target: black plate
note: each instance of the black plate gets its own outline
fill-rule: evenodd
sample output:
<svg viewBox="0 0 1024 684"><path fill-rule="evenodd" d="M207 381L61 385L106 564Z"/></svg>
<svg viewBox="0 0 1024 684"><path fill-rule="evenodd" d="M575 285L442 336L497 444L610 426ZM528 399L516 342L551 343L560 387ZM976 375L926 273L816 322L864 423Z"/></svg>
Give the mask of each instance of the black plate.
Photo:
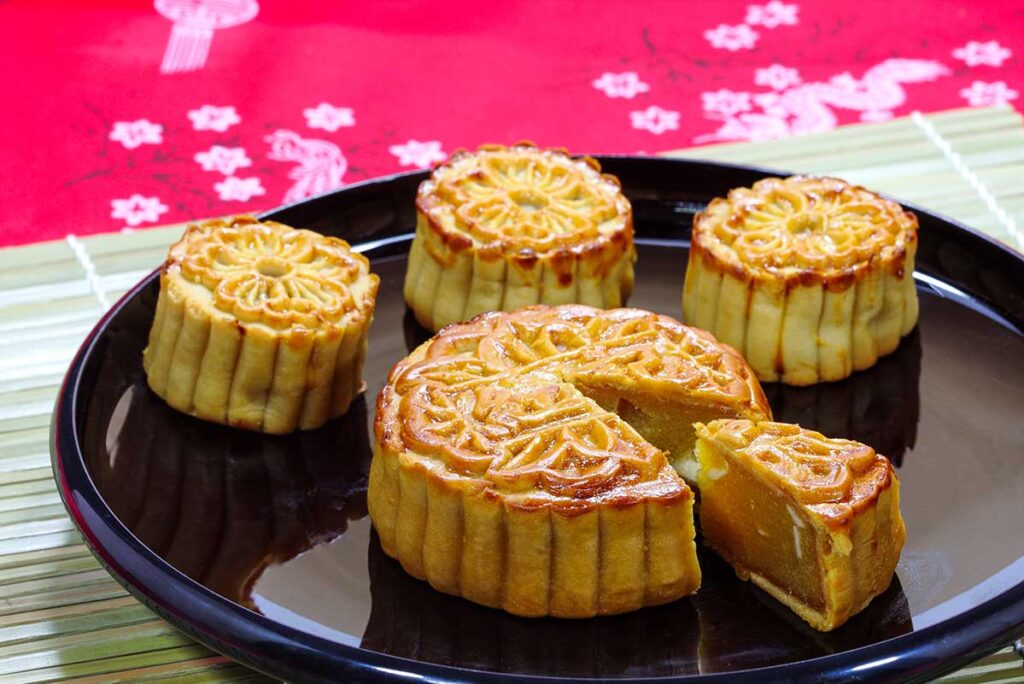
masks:
<svg viewBox="0 0 1024 684"><path fill-rule="evenodd" d="M1018 414L1024 403L1024 258L977 233L922 211L917 280L922 303L920 328L875 367L843 382L800 389L765 386L777 418L872 444L899 464L908 540L892 587L849 623L829 634L816 633L765 594L738 579L711 552L701 552L705 583L697 594L673 604L621 616L580 621L524 620L434 592L383 555L366 518L365 493L372 402L390 367L427 334L406 313L400 290L414 216L412 199L422 172L367 182L271 212L266 217L344 237L367 255L382 280L366 370L368 398L322 429L281 438L261 436L203 423L172 411L147 390L140 362L158 290L155 273L136 286L96 325L70 368L57 405L53 431L54 468L66 506L96 555L133 594L194 638L255 668L292 680L379 678L494 681L520 677L745 679L755 670L759 681L923 678L954 669L1003 645L1024 630L1024 428ZM640 254L636 292L630 304L678 316L691 216L711 198L767 175L764 170L696 162L608 157L604 168L619 176L634 205Z"/></svg>

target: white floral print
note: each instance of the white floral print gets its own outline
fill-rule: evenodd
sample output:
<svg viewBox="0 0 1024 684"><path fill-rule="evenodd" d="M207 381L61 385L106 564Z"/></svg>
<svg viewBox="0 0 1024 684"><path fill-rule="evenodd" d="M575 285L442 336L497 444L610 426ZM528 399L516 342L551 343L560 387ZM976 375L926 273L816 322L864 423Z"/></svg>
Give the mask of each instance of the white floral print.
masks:
<svg viewBox="0 0 1024 684"><path fill-rule="evenodd" d="M797 69L788 67L778 64L773 64L765 68L759 68L755 70L755 84L769 87L777 91L781 91L793 86L801 84L802 80Z"/></svg>
<svg viewBox="0 0 1024 684"><path fill-rule="evenodd" d="M702 93L702 105L705 112L715 113L727 116L751 110L750 92L736 92L726 89L715 91Z"/></svg>
<svg viewBox="0 0 1024 684"><path fill-rule="evenodd" d="M336 107L322 101L317 107L304 109L303 113L309 128L325 130L329 132L335 132L342 127L351 127L356 125L353 109L345 107Z"/></svg>
<svg viewBox="0 0 1024 684"><path fill-rule="evenodd" d="M194 131L208 131L225 132L233 125L240 123L241 119L234 106L227 106L221 107L207 104L197 109L188 111L188 116L192 123Z"/></svg>
<svg viewBox="0 0 1024 684"><path fill-rule="evenodd" d="M653 105L644 110L630 112L631 124L634 129L644 130L656 135L660 135L669 130L678 130L680 115L677 111L666 110Z"/></svg>
<svg viewBox="0 0 1024 684"><path fill-rule="evenodd" d="M241 178L230 176L223 180L214 184L214 188L222 201L247 201L253 197L265 195L265 191L258 177Z"/></svg>
<svg viewBox="0 0 1024 684"><path fill-rule="evenodd" d="M753 48L759 37L758 33L745 24L735 25L721 24L715 28L704 31L704 36L713 48L734 51Z"/></svg>
<svg viewBox="0 0 1024 684"><path fill-rule="evenodd" d="M649 85L640 80L637 72L631 72L616 73L606 72L599 78L592 82L593 87L603 92L610 98L620 98L633 99L637 94L649 92Z"/></svg>
<svg viewBox="0 0 1024 684"><path fill-rule="evenodd" d="M1003 62L1011 57L1012 51L994 40L985 42L970 41L965 45L952 51L953 57L963 61L970 67L982 65L999 67Z"/></svg>
<svg viewBox="0 0 1024 684"><path fill-rule="evenodd" d="M777 0L772 0L764 5L751 5L747 7L746 24L760 26L770 29L783 25L798 25L798 6L794 4L787 4Z"/></svg>
<svg viewBox="0 0 1024 684"><path fill-rule="evenodd" d="M753 95L753 100L755 104L763 109L765 114L775 117L784 117L788 115L788 110L786 106L783 102L783 98L781 94L777 92L766 92Z"/></svg>
<svg viewBox="0 0 1024 684"><path fill-rule="evenodd" d="M698 143L726 140L769 140L796 134L827 131L839 124L835 108L858 111L862 121L880 121L893 117L893 110L907 102L903 84L930 81L949 73L949 69L937 61L895 58L886 60L868 69L860 79L846 71L821 82L799 82L787 88L757 93L744 93L753 106L743 109L744 99L716 98L709 103L705 97L706 118L722 121L718 130L711 134L698 136L693 140ZM765 75L760 81L770 80Z"/></svg>
<svg viewBox="0 0 1024 684"><path fill-rule="evenodd" d="M125 199L115 199L111 201L111 218L121 220L129 226L134 227L144 223L153 223L158 221L160 216L168 211L167 205L163 204L158 197L147 197L136 193Z"/></svg>
<svg viewBox="0 0 1024 684"><path fill-rule="evenodd" d="M126 149L134 149L144 144L161 144L163 140L162 133L164 127L145 118L130 122L121 121L115 122L109 134L109 139L121 143Z"/></svg>
<svg viewBox="0 0 1024 684"><path fill-rule="evenodd" d="M226 176L234 174L237 169L251 166L252 162L244 148L237 147L231 148L218 145L214 145L204 152L199 152L194 155L194 160L201 165L204 171L216 171Z"/></svg>
<svg viewBox="0 0 1024 684"><path fill-rule="evenodd" d="M415 140L409 140L405 144L389 146L390 153L398 158L398 163L403 166L413 166L424 169L430 167L433 163L444 161L447 155L442 150L441 142L436 140L423 142Z"/></svg>
<svg viewBox="0 0 1024 684"><path fill-rule="evenodd" d="M1008 87L1006 83L1002 81L988 83L979 81L974 81L971 86L960 91L960 95L973 107L997 106L1007 104L1018 97L1018 92Z"/></svg>

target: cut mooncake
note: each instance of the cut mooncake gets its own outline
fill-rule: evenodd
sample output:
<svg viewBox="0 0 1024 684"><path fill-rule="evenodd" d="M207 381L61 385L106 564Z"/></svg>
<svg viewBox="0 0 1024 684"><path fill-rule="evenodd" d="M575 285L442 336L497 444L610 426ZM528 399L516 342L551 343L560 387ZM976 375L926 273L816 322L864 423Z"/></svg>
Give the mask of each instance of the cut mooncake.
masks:
<svg viewBox="0 0 1024 684"><path fill-rule="evenodd" d="M148 345L142 356L150 388L176 409L205 420L275 434L316 427L347 411L352 400L364 390L362 370L379 281L364 256L353 253L346 241L247 216L190 224L181 240L172 247L160 276L160 291Z"/></svg>
<svg viewBox="0 0 1024 684"><path fill-rule="evenodd" d="M889 586L904 542L905 530L899 507L899 482L888 460L863 443L830 438L795 425L738 419L698 425L697 456L701 464L698 486L700 491L700 524L704 542L731 564L742 579L748 579L794 611L816 630L829 631L843 624Z"/></svg>
<svg viewBox="0 0 1024 684"><path fill-rule="evenodd" d="M708 335L666 317L635 309L600 310L576 304L556 307L536 306L509 313L489 313L447 328L395 366L377 401L374 454L369 479L368 508L384 550L412 574L441 591L524 616L583 617L624 612L673 600L694 591L699 583L692 513L693 493L672 467L692 471L693 423L703 416L771 417L757 379L740 356Z"/></svg>
<svg viewBox="0 0 1024 684"><path fill-rule="evenodd" d="M433 331L488 311L509 311L528 305L578 303L604 308L623 306L632 290L635 258L632 211L616 177L601 173L599 164L591 158L572 158L563 150L537 148L528 142L509 147L486 145L475 152L459 151L420 185L416 200L417 226L410 252L404 288L405 299L420 324Z"/></svg>
<svg viewBox="0 0 1024 684"><path fill-rule="evenodd" d="M918 300L913 278L918 223L914 214L874 193L836 178L797 177L762 179L749 188L733 189L726 198L718 198L695 217L683 298L685 322L707 330L745 356L760 380L802 385L838 380L876 363L877 359L896 350L901 338L913 329L918 319Z"/></svg>

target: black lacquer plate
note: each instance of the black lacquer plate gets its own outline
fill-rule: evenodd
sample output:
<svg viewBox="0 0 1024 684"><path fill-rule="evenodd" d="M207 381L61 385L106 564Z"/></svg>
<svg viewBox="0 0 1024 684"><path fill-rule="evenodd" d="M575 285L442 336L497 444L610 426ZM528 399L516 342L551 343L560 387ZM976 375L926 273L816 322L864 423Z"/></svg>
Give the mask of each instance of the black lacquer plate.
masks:
<svg viewBox="0 0 1024 684"><path fill-rule="evenodd" d="M441 594L407 576L381 550L366 516L365 495L373 401L391 366L427 335L407 313L400 292L415 215L412 200L422 172L364 183L268 213L266 217L344 237L370 258L382 281L365 373L369 392L347 415L316 431L272 438L203 423L170 410L146 388L140 357L151 323L158 285L152 274L121 300L91 333L71 367L57 405L53 431L54 468L66 506L96 555L132 593L194 638L246 664L289 680L363 680L494 681L546 677L759 681L921 680L962 666L1024 633L1024 471L1024 257L959 225L922 211L917 281L921 299L921 323L892 356L843 382L804 388L765 386L777 418L867 442L898 464L908 538L894 583L862 613L831 634L816 633L762 592L741 581L711 552L702 552L704 584L696 596L623 616L577 621L520 619ZM620 177L634 207L639 247L637 289L629 304L679 317L691 217L711 198L769 174L763 170L697 162L607 157L604 168Z"/></svg>

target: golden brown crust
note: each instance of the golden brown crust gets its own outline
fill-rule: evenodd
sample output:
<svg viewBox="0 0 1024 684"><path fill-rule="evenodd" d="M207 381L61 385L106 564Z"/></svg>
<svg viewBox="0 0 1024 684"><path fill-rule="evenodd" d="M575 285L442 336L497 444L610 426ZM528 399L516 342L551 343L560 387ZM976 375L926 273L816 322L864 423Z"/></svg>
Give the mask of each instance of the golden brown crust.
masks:
<svg viewBox="0 0 1024 684"><path fill-rule="evenodd" d="M874 364L879 357L892 352L917 323L918 302L913 273L917 244L917 219L911 213L869 191L837 179L798 176L786 179L768 178L714 200L695 220L683 296L685 322L711 331L720 340L735 347L747 359L761 381L780 381L797 386L839 380Z"/></svg>
<svg viewBox="0 0 1024 684"><path fill-rule="evenodd" d="M549 509L572 515L582 513L598 505L625 505L654 500L668 501L689 498L691 494L669 465L663 453L648 444L613 414L605 413L569 385L533 378L507 377L498 382L456 388L430 383L419 385L399 399L386 390L380 405L387 413L390 402L398 401L396 415L401 422L400 435L406 451L438 464L437 470L428 467L427 475L440 481L465 480L467 485L480 487L518 509Z"/></svg>
<svg viewBox="0 0 1024 684"><path fill-rule="evenodd" d="M172 247L160 276L160 293L143 363L150 388L172 407L205 420L275 434L314 428L346 411L354 398L363 391L362 369L379 280L363 256L352 253L345 241L246 216L189 225L182 239Z"/></svg>
<svg viewBox="0 0 1024 684"><path fill-rule="evenodd" d="M653 446L613 410L639 411L644 399L664 398L657 412L667 422L677 421L680 434L668 449L688 452L692 445L691 404L705 407L704 414L767 416L771 414L756 379L738 354L707 335L663 316L633 309L604 310L578 305L528 307L509 313L492 312L446 328L395 366L378 398L375 425L376 447L369 478L368 507L384 551L399 560L406 571L443 591L520 615L574 617L619 613L673 600L694 591L700 583L692 515L693 495L662 449Z"/></svg>
<svg viewBox="0 0 1024 684"><path fill-rule="evenodd" d="M425 383L460 387L492 382L500 376L550 375L563 374L578 381L598 379L606 372L610 380L632 384L656 384L674 388L687 396L700 395L698 401L719 401L760 411L768 410L767 401L739 355L705 331L686 326L666 316L631 308L603 310L581 305L546 306L537 304L512 312L489 312L464 323L448 326L394 366L389 376L389 384L401 389Z"/></svg>
<svg viewBox="0 0 1024 684"><path fill-rule="evenodd" d="M422 183L417 194L416 206L427 219L429 227L454 251L474 248L485 259L511 258L524 264L538 258L566 259L568 255L604 251L608 245L631 246L633 231L631 208L616 177L600 173L600 165L592 157L573 158L563 149L541 149L529 142L520 142L513 146L483 145L475 152L457 150L446 163L434 169L430 178Z"/></svg>
<svg viewBox="0 0 1024 684"><path fill-rule="evenodd" d="M459 151L420 185L416 200L417 226L409 256L403 292L406 301L423 327L436 331L452 323L464 321L485 311L511 311L532 304L558 305L575 302L608 309L624 305L633 290L635 253L631 207L615 178L601 173L595 160L571 158L564 150L539 149L531 143L520 143L511 147L485 146L474 152Z"/></svg>
<svg viewBox="0 0 1024 684"><path fill-rule="evenodd" d="M630 427L583 396L573 385L600 389L646 391L669 400L727 406L742 415L771 415L761 388L741 357L705 332L689 328L670 318L635 309L601 310L578 305L528 307L512 313L486 313L466 323L449 326L394 367L379 398L375 427L378 443L396 453L412 452L443 465L444 472L484 482L489 489L504 493L541 492L539 502L549 505L568 500L574 508L589 500L621 501L679 496L685 487L671 472L663 453L642 441Z"/></svg>
<svg viewBox="0 0 1024 684"><path fill-rule="evenodd" d="M345 240L243 215L190 224L181 239L172 246L162 272L162 280L173 281L177 275L210 291L215 308L234 317L241 323L260 323L276 330L338 330L354 320L366 319L372 312L379 279L370 273L368 259L353 252ZM358 281L363 287L352 289Z"/></svg>
<svg viewBox="0 0 1024 684"><path fill-rule="evenodd" d="M739 420L720 420L697 426L697 455L700 460L701 524L704 541L732 565L741 579L750 580L789 607L816 630L829 631L843 624L890 585L905 539L905 526L899 510L899 483L888 461L868 446L847 440L833 439L795 425Z"/></svg>
<svg viewBox="0 0 1024 684"><path fill-rule="evenodd" d="M633 308L603 310L581 305L546 306L529 306L512 313L489 312L465 323L449 326L393 368L389 380L397 387L428 381L454 385L481 382L500 374L553 373L572 382L632 387L652 391L665 399L728 405L764 417L770 411L761 387L740 354L716 340L709 332L684 325L669 317Z"/></svg>
<svg viewBox="0 0 1024 684"><path fill-rule="evenodd" d="M830 527L835 528L848 524L857 514L874 505L881 493L890 488L896 476L889 461L869 446L855 441L831 438L796 425L764 421L757 423L747 420L720 420L707 425L697 425L697 431L701 439L715 441L726 446L768 480L791 495Z"/></svg>
<svg viewBox="0 0 1024 684"><path fill-rule="evenodd" d="M833 290L844 290L873 270L884 269L899 277L903 277L908 253L913 251L917 240L917 220L913 213L904 210L897 204L863 188L835 178L794 176L784 179L767 177L750 187L731 190L727 198L715 198L705 211L695 216L691 249L706 261L746 282L753 280L787 286L822 284Z"/></svg>

